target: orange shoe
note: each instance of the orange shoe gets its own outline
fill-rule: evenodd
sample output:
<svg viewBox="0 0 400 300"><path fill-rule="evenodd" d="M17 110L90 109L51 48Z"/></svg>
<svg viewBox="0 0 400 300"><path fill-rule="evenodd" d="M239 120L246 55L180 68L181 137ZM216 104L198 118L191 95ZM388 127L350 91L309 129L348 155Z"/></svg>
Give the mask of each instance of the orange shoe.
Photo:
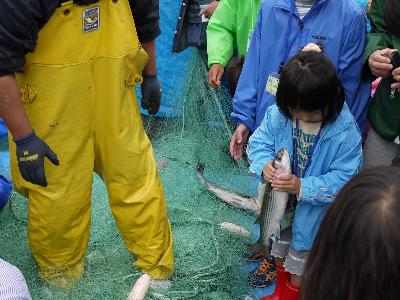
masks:
<svg viewBox="0 0 400 300"><path fill-rule="evenodd" d="M282 266L277 266L279 265L276 266L277 272L276 285L274 293L271 295L261 298L261 300L278 300L282 299L281 296L282 291L284 290L285 286L288 281L290 277L290 273L285 271L284 267Z"/></svg>

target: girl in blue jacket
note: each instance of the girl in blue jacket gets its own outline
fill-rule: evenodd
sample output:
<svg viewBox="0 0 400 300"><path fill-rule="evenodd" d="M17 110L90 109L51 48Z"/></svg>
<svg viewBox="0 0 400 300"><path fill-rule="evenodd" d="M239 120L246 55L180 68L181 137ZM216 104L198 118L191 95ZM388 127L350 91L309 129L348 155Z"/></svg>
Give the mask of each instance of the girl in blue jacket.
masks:
<svg viewBox="0 0 400 300"><path fill-rule="evenodd" d="M299 299L299 287L307 258L325 211L343 185L359 170L362 159L361 136L357 125L345 101L344 91L336 72L334 64L321 52L313 51L302 51L289 60L282 70L276 96L278 102L268 108L261 124L249 140L250 171L270 182L273 189L291 194L296 206L292 224L281 232L280 239L273 242L271 253L276 259L277 267L277 282L275 293L265 299L284 300ZM279 177L274 176L275 171L271 164L275 154L282 148L286 148L292 158L293 174ZM269 278L265 266L268 262L264 259L257 269L252 273L250 278Z"/></svg>

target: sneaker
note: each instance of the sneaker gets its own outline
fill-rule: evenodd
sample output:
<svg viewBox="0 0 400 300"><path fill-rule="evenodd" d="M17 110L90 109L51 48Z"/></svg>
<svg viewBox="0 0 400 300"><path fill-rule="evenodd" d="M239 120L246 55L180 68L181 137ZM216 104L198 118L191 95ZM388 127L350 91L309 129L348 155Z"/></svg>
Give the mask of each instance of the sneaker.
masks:
<svg viewBox="0 0 400 300"><path fill-rule="evenodd" d="M261 261L264 257L263 253L260 251L254 250L256 251L250 251L246 253L246 255L247 261L252 262L254 262Z"/></svg>
<svg viewBox="0 0 400 300"><path fill-rule="evenodd" d="M254 262L261 261L264 257L264 247L259 243L254 243L256 244L248 245L247 253L246 251L245 255L245 259L250 262Z"/></svg>
<svg viewBox="0 0 400 300"><path fill-rule="evenodd" d="M249 283L252 287L259 288L264 288L272 284L276 279L276 265L274 260L268 260L264 258L259 265L256 270L255 270L249 274Z"/></svg>

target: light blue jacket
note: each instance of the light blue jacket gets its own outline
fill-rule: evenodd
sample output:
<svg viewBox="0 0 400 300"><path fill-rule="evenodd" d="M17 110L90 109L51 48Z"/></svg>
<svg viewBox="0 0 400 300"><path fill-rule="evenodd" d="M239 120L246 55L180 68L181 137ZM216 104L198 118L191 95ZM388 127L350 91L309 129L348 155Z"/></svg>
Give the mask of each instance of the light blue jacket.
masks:
<svg viewBox="0 0 400 300"><path fill-rule="evenodd" d="M317 0L313 7L305 17L301 20L295 7L290 26L289 46L293 41L293 45L288 52L288 59L294 55L309 43L320 43L324 45L326 54L337 67L337 71L345 90L346 100L361 129L366 119L367 108L370 92L370 85L361 84L361 70L364 62L363 56L366 40L366 18L364 10L353 0ZM267 107L275 103L275 97L264 90L270 73L278 73L280 64L285 54L285 48L286 34L293 0L269 0L263 2L257 18L257 22L233 101L233 107L232 118L235 123L244 123L253 131L259 126L265 114Z"/></svg>
<svg viewBox="0 0 400 300"><path fill-rule="evenodd" d="M353 117L345 103L341 112L335 121L326 125L322 130L321 137L316 146L310 166L301 180L301 198L297 205L292 230L293 234L292 245L295 250L301 251L310 250L323 217L328 206L333 200L332 196L336 195L346 182L350 180L357 172L362 162L362 148L360 132ZM261 177L264 164L273 159L276 153L283 147L287 149L291 158L293 157L292 121L283 116L276 105L276 104L268 108L264 119L259 127L250 138L249 143L250 150L249 157L251 162L250 171Z"/></svg>

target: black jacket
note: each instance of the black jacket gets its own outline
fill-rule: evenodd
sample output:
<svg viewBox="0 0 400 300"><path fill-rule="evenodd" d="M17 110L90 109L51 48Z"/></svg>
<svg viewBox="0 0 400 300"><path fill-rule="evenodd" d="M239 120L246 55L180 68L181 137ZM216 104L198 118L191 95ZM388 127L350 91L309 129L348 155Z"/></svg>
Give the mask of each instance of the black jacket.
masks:
<svg viewBox="0 0 400 300"><path fill-rule="evenodd" d="M52 0L0 0L0 76L22 71L25 61L25 55L29 52L34 51L39 31L46 23L59 5L60 1ZM153 40L160 34L159 19L159 0L129 0L135 23L139 39L142 42Z"/></svg>

